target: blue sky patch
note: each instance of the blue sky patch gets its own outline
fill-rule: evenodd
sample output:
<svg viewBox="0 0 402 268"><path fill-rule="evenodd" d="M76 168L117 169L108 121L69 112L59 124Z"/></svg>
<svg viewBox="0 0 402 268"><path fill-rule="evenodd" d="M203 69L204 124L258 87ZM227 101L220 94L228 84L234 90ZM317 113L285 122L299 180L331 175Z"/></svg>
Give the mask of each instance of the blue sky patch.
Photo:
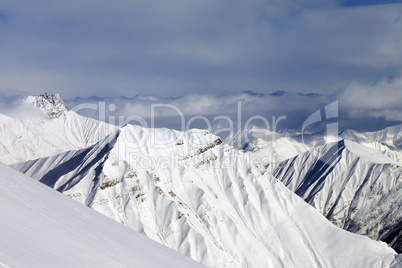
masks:
<svg viewBox="0 0 402 268"><path fill-rule="evenodd" d="M350 7L361 6L376 5L389 4L398 3L402 3L402 0L345 0L347 1L342 1L341 4L342 7Z"/></svg>

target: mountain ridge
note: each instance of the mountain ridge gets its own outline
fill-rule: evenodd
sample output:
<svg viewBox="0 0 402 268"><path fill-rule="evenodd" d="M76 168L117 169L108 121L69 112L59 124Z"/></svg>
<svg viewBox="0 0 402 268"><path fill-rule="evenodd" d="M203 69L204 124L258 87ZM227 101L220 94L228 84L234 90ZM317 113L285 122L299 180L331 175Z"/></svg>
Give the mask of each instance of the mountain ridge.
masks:
<svg viewBox="0 0 402 268"><path fill-rule="evenodd" d="M45 94L38 96L30 96L20 103L19 109L26 112L21 114L7 115L0 114L0 161L6 164L12 164L14 163L52 155L60 153L64 151L74 150L87 147L94 144L116 130L118 127L79 115L66 106L58 94Z"/></svg>
<svg viewBox="0 0 402 268"><path fill-rule="evenodd" d="M386 241L399 252L401 251L402 237L402 231L401 227L402 217L400 197L402 193L402 165L377 151L347 140L337 142L318 147L280 163L278 167L274 168L272 174L287 187L317 209L327 218L337 226L353 232L366 235L373 239Z"/></svg>

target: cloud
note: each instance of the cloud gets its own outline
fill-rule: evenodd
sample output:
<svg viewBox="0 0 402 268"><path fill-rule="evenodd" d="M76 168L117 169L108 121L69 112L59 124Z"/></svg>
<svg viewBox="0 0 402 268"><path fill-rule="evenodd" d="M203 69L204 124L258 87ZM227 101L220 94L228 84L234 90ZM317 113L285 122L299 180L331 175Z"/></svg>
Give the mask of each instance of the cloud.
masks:
<svg viewBox="0 0 402 268"><path fill-rule="evenodd" d="M95 96L85 98L79 97L66 100L67 105L73 110L80 114L118 125L131 124L138 124L148 127L165 127L177 129L188 128L213 128L219 125L226 127L228 117L237 126L254 125L272 128L274 121L279 122L276 129L289 129L300 130L305 120L314 113L320 110L327 110L329 104L336 102L337 108L332 120L338 122L340 129L350 128L358 130L377 130L402 121L402 76L397 76L390 78L385 78L373 83L354 82L341 90L331 94L323 93L319 94L314 92L307 93L280 91L264 93L248 90L243 93L232 95L192 94L175 97L163 97L152 95L137 95L131 98L123 97L99 97ZM0 113L16 116L23 116L27 108L20 106L19 98L27 96L26 92L9 91L0 93ZM321 122L321 125L312 127L325 127L326 122Z"/></svg>
<svg viewBox="0 0 402 268"><path fill-rule="evenodd" d="M22 100L28 96L28 93L23 91L9 90L0 91L0 113L7 116L18 119L22 119L22 118L26 119L29 117L36 118L41 117L45 118L45 115L41 111L30 105L22 101Z"/></svg>
<svg viewBox="0 0 402 268"><path fill-rule="evenodd" d="M348 85L351 81L372 82L388 75L393 75L399 70L402 59L401 45L402 5L384 5L348 8L339 8L339 1L275 1L255 0L192 1L176 0L167 2L162 0L142 1L68 1L57 3L47 0L18 2L10 1L3 3L1 9L0 32L2 39L0 46L0 89L13 89L29 91L32 95L47 91L57 92L66 97L101 95L132 96L138 93L158 95L162 97L192 95L236 95L246 90L251 90L265 94L282 90L290 92L331 92Z"/></svg>
<svg viewBox="0 0 402 268"><path fill-rule="evenodd" d="M257 92L247 91L247 92L235 95L218 96L206 94L191 94L175 98L163 98L154 96L138 95L132 98L114 97L101 98L97 97L72 99L65 102L75 111L84 115L121 125L128 123L140 124L147 127L165 127L181 129L182 125L181 118L185 119L185 123L197 128L207 128L219 124L218 118L229 118L236 124L243 126L247 124L265 126L266 121L270 126L283 115L287 118L282 120L280 128L299 128L308 115L323 107L330 101L330 97L317 94L304 94L283 92L265 95Z"/></svg>
<svg viewBox="0 0 402 268"><path fill-rule="evenodd" d="M384 118L390 121L402 121L402 76L396 76L391 78L383 79L375 83L369 84L363 84L359 82L353 83L345 89L342 92L339 96L339 100L346 115L350 118L360 118L365 117Z"/></svg>
<svg viewBox="0 0 402 268"><path fill-rule="evenodd" d="M263 118L270 124L282 116L286 116L277 127L281 129L286 128L300 130L303 123L311 114L326 107L333 102L337 103L337 114L334 120L340 123L340 129L351 128L358 130L376 130L402 121L402 76L397 76L390 78L385 78L373 83L354 82L332 94L324 93L319 94L314 92L307 93L278 91L265 94L248 90L240 94L219 96L208 94L190 94L179 97L167 98L150 95L137 95L133 98L117 97L102 98L98 97L72 99L66 102L73 108L79 105L91 103L104 108L81 110L77 112L99 119L100 111L105 112L103 118L117 124L122 124L129 123L140 124L145 121L147 126L166 127L180 129L182 125L181 118L194 123L194 127L204 128L209 127L204 121L208 121L212 126L219 123L215 118L220 116L227 117L239 125L243 126L253 118L257 118L250 123L260 126L264 126ZM139 117L143 121L138 121ZM193 122L194 118L198 119Z"/></svg>
<svg viewBox="0 0 402 268"><path fill-rule="evenodd" d="M2 90L4 91L0 91L0 113L8 113L9 111L14 109L19 106L20 100L25 97L28 96L28 93L23 91L11 90Z"/></svg>

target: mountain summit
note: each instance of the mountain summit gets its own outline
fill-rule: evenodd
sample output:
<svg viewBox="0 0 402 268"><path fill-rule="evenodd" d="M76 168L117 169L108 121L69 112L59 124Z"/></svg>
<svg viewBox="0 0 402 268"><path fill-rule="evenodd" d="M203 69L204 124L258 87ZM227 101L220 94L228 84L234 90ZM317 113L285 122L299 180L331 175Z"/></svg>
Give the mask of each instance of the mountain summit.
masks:
<svg viewBox="0 0 402 268"><path fill-rule="evenodd" d="M28 96L25 100L25 102L39 109L45 113L49 118L57 118L63 115L71 109L64 103L64 101L60 98L59 94L50 94L46 93L38 96Z"/></svg>
<svg viewBox="0 0 402 268"><path fill-rule="evenodd" d="M116 130L116 126L79 115L70 109L63 101L58 94L44 94L37 96L30 96L20 102L20 115L16 114L8 115L0 114L0 162L9 164L52 155L65 151L85 148L94 144Z"/></svg>

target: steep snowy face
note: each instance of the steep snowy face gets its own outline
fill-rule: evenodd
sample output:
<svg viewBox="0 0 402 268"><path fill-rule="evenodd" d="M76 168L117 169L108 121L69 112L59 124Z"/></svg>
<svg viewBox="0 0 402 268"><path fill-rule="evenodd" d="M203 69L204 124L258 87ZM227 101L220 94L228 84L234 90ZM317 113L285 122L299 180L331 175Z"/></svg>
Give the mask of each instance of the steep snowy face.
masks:
<svg viewBox="0 0 402 268"><path fill-rule="evenodd" d="M21 112L13 117L0 114L0 162L9 164L52 155L65 151L78 149L87 147L94 144L108 135L117 129L118 127L95 120L81 116L70 110L59 97L57 94L52 95L44 94L46 95L27 97L26 102L21 104Z"/></svg>
<svg viewBox="0 0 402 268"><path fill-rule="evenodd" d="M402 231L401 227L402 219L402 164L372 149L347 140L342 140L337 143L331 143L314 149L283 162L273 171L273 175L282 182L290 189L314 207L333 223L337 226L352 232L369 236L370 238L385 241L400 253L402 249Z"/></svg>
<svg viewBox="0 0 402 268"><path fill-rule="evenodd" d="M385 145L395 150L402 151L402 124L397 125L389 127L379 131L362 133L368 138L368 139L376 141Z"/></svg>
<svg viewBox="0 0 402 268"><path fill-rule="evenodd" d="M66 114L70 109L69 108L63 101L58 94L48 94L47 93L37 96L30 96L25 99L25 102L39 109L43 112L50 118L57 118L61 116Z"/></svg>
<svg viewBox="0 0 402 268"><path fill-rule="evenodd" d="M337 135L329 135L324 132L311 133L285 132L278 133L264 129L254 127L250 129L240 131L231 137L226 138L225 142L234 146L235 148L243 150L248 153L251 157L256 159L258 163L269 164L278 163L298 155L319 146L325 145L326 143L339 141L341 139L347 139L368 147L373 148L385 155L397 161L402 163L402 124L378 131L362 133L352 130L343 130Z"/></svg>
<svg viewBox="0 0 402 268"><path fill-rule="evenodd" d="M263 169L253 167L249 158L231 147L222 143L221 139L205 131L193 130L185 132L163 129L146 129L134 126L126 126L89 148L68 152L55 156L12 165L17 169L107 216L163 244L211 267L369 267L373 266L388 267L395 261L395 252L384 243L373 241L365 237L349 233L334 226L317 211L285 187Z"/></svg>
<svg viewBox="0 0 402 268"><path fill-rule="evenodd" d="M350 140L365 146L373 148L387 156L397 161L402 163L402 125L397 125L395 126L386 128L382 130L374 132L359 133L353 130L346 130L341 132L340 135L342 138Z"/></svg>
<svg viewBox="0 0 402 268"><path fill-rule="evenodd" d="M149 267L205 267L200 264L129 229L86 207L68 198L40 183L0 163L0 225L1 229L0 250L0 267L33 267L37 268L72 267Z"/></svg>
<svg viewBox="0 0 402 268"><path fill-rule="evenodd" d="M291 132L287 133L285 132L279 133L255 127L253 128L239 131L234 135L226 140L227 143L247 153L250 157L254 159L254 162L266 165L280 162L293 157L301 153L303 153L317 146L324 145L327 141L329 137L325 137L325 133L320 132L312 134L305 134L303 135L297 132ZM336 137L330 137L332 141L338 138Z"/></svg>
<svg viewBox="0 0 402 268"><path fill-rule="evenodd" d="M236 148L245 150L250 151L255 151L261 148L261 146L265 146L266 144L275 140L282 137L282 135L276 132L267 130L268 129L259 128L254 126L249 129L245 129L237 131L233 136L227 137L225 141L229 144Z"/></svg>

